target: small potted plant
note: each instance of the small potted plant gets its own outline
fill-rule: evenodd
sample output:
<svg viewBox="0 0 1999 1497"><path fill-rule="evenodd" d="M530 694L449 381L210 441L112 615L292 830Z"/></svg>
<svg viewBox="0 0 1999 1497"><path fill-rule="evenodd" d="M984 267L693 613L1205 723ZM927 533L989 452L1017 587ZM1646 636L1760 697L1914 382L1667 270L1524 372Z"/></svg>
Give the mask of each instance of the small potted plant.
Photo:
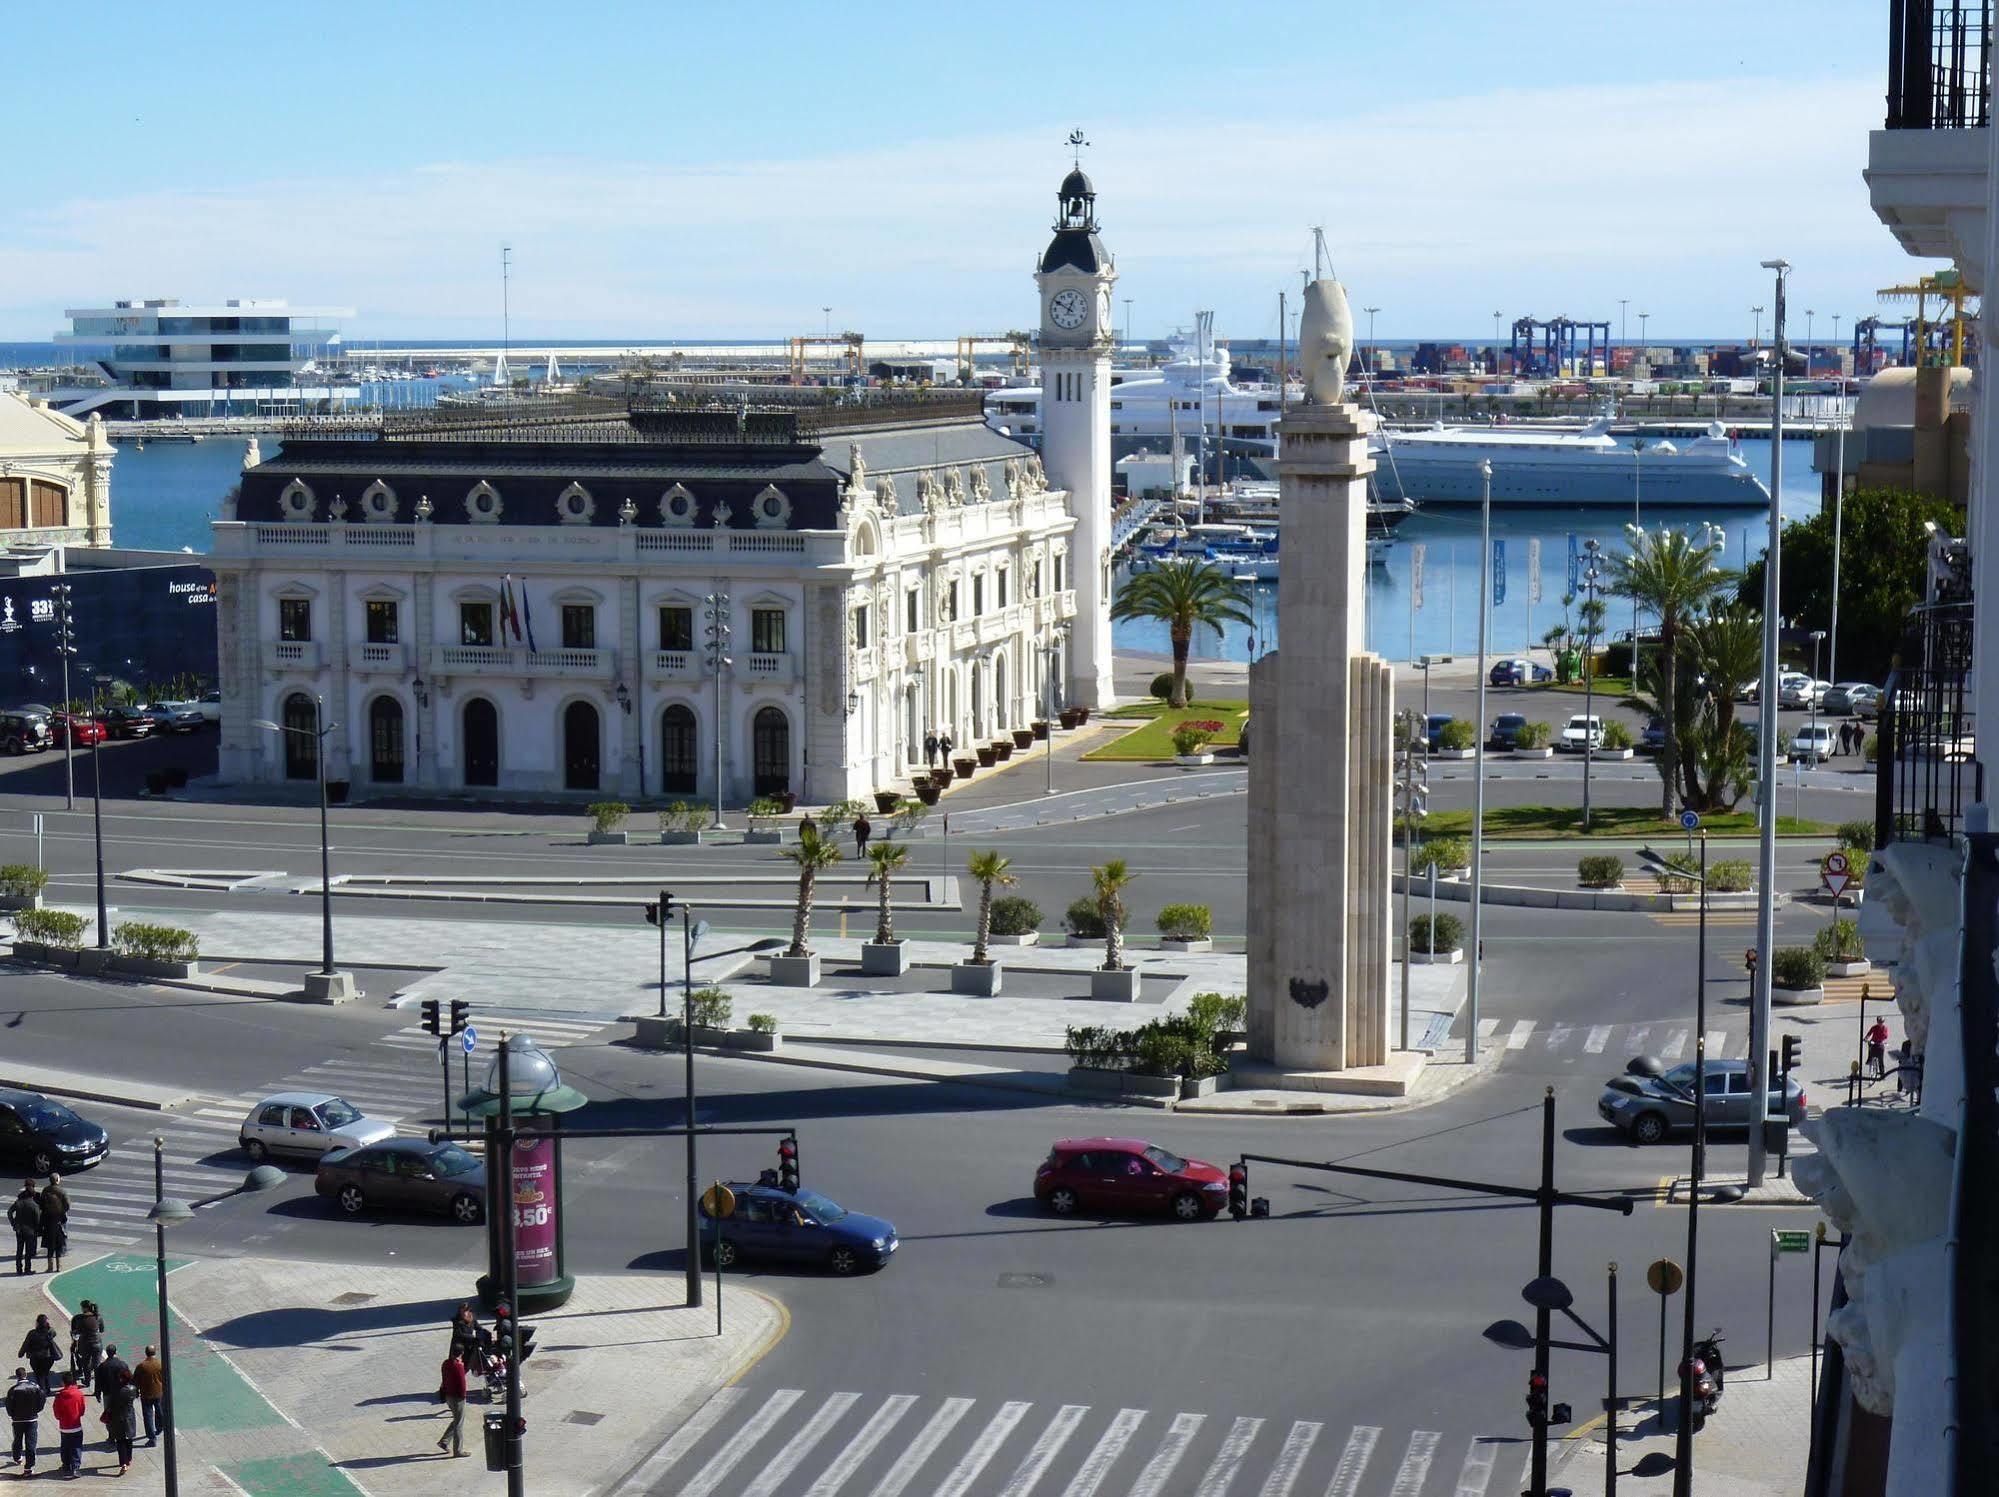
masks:
<svg viewBox="0 0 1999 1497"><path fill-rule="evenodd" d="M1437 916L1419 915L1410 920L1409 935L1410 961L1416 965L1461 963L1464 959L1462 944L1463 927L1457 916L1441 912Z"/></svg>
<svg viewBox="0 0 1999 1497"><path fill-rule="evenodd" d="M694 1044L719 1048L726 1043L733 1011L733 1001L723 988L708 985L691 993L687 1006L692 1020ZM681 1039L676 1024L671 1041L678 1044Z"/></svg>
<svg viewBox="0 0 1999 1497"><path fill-rule="evenodd" d="M1578 875L1580 886L1586 890L1611 891L1620 889L1624 871L1623 859L1611 854L1591 854L1578 859Z"/></svg>
<svg viewBox="0 0 1999 1497"><path fill-rule="evenodd" d="M1020 728L1012 730L1012 742L1015 750L1025 750L1029 748L1038 736L1045 736L1045 734L1038 735L1031 729Z"/></svg>
<svg viewBox="0 0 1999 1497"><path fill-rule="evenodd" d="M877 926L873 940L862 944L862 973L869 976L898 976L908 971L910 964L908 944L896 937L893 924L892 883L908 862L911 850L908 845L884 840L869 846L866 854L870 867L867 881L877 886L879 899Z"/></svg>
<svg viewBox="0 0 1999 1497"><path fill-rule="evenodd" d="M1212 951L1212 920L1210 907L1202 904L1174 903L1161 908L1157 918L1161 949L1184 953Z"/></svg>
<svg viewBox="0 0 1999 1497"><path fill-rule="evenodd" d="M350 789L350 782L344 779L329 779L326 783L327 800L330 805L343 805L347 803Z"/></svg>
<svg viewBox="0 0 1999 1497"><path fill-rule="evenodd" d="M1134 878L1124 859L1113 859L1091 868L1092 892L1105 932L1105 962L1091 972L1091 998L1100 1001L1133 1002L1138 1000L1140 986L1138 970L1123 960L1123 928L1126 912L1122 896Z"/></svg>
<svg viewBox="0 0 1999 1497"><path fill-rule="evenodd" d="M1036 741L1046 741L1050 735L1051 725L1048 719L1036 719L1031 723L1030 731L1032 739Z"/></svg>
<svg viewBox="0 0 1999 1497"><path fill-rule="evenodd" d="M1601 746L1592 752L1593 758L1616 760L1632 760L1635 755L1635 744L1630 727L1622 720L1614 719L1604 725Z"/></svg>
<svg viewBox="0 0 1999 1497"><path fill-rule="evenodd" d="M778 803L780 808L780 814L789 815L797 806L797 794L788 788L774 792L773 797Z"/></svg>
<svg viewBox="0 0 1999 1497"><path fill-rule="evenodd" d="M973 852L968 861L968 872L981 888L974 949L968 960L952 967L952 991L963 994L990 997L1000 994L1002 978L1001 965L990 956L990 946L995 886L1011 886L1016 880L1010 871L1010 859L995 851Z"/></svg>
<svg viewBox="0 0 1999 1497"><path fill-rule="evenodd" d="M976 747L974 751L976 755L978 766L984 768L991 768L996 762L996 752L992 744L984 744Z"/></svg>
<svg viewBox="0 0 1999 1497"><path fill-rule="evenodd" d="M1197 767L1214 763L1214 755L1209 749L1210 741L1222 730L1223 724L1215 720L1190 720L1182 722L1172 730L1171 737L1176 763L1184 767Z"/></svg>
<svg viewBox="0 0 1999 1497"><path fill-rule="evenodd" d="M613 801L591 803L586 809L591 821L591 827L587 839L589 845L625 845L627 841L626 823L632 809L625 803Z"/></svg>
<svg viewBox="0 0 1999 1497"><path fill-rule="evenodd" d="M1467 721L1454 719L1442 725L1438 735L1438 748L1431 753L1433 758L1449 760L1469 760L1475 757L1477 734L1474 725Z"/></svg>
<svg viewBox="0 0 1999 1497"><path fill-rule="evenodd" d="M1423 843L1413 851L1410 857L1411 874L1422 876L1434 865L1440 878L1456 879L1461 877L1469 867L1470 857L1469 845L1464 839L1453 837L1439 837Z"/></svg>
<svg viewBox="0 0 1999 1497"><path fill-rule="evenodd" d="M1791 1006L1815 1005L1823 1001L1827 961L1812 947L1780 947L1773 955L1771 963L1771 998L1774 1003Z"/></svg>
<svg viewBox="0 0 1999 1497"><path fill-rule="evenodd" d="M772 797L758 797L750 802L746 812L748 825L744 840L746 844L775 845L781 843L782 833L777 824L778 819L786 813L786 808L779 799Z"/></svg>
<svg viewBox="0 0 1999 1497"><path fill-rule="evenodd" d="M661 845L700 845L704 839L704 830L709 814L706 808L684 801L675 801L658 813L659 837Z"/></svg>
<svg viewBox="0 0 1999 1497"><path fill-rule="evenodd" d="M1071 708L1062 708L1058 714L1058 719L1061 727L1066 730L1072 730L1080 726L1082 719L1079 709Z"/></svg>
<svg viewBox="0 0 1999 1497"><path fill-rule="evenodd" d="M1079 725L1087 723L1091 712L1091 708L1087 706L1081 706L1075 709L1078 717L1078 721Z"/></svg>
<svg viewBox="0 0 1999 1497"><path fill-rule="evenodd" d="M1023 947L1037 944L1042 912L1034 902L1024 897L1011 895L994 899L989 940L991 944Z"/></svg>
<svg viewBox="0 0 1999 1497"><path fill-rule="evenodd" d="M0 911L19 911L40 908L48 879L46 871L34 865L24 864L9 864L0 867Z"/></svg>
<svg viewBox="0 0 1999 1497"><path fill-rule="evenodd" d="M1871 963L1865 954L1864 944L1857 922L1848 917L1836 917L1831 923L1814 936L1814 949L1824 961L1829 975L1845 977L1865 974L1871 970Z"/></svg>
<svg viewBox="0 0 1999 1497"><path fill-rule="evenodd" d="M927 807L936 805L941 798L942 790L932 779L925 777L915 782L915 790L920 802Z"/></svg>
<svg viewBox="0 0 1999 1497"><path fill-rule="evenodd" d="M972 779L979 765L979 761L973 757L954 757L953 764L957 780L968 781Z"/></svg>
<svg viewBox="0 0 1999 1497"><path fill-rule="evenodd" d="M1006 762L1011 759L1013 752L1013 745L1011 737L995 738L991 746L997 762Z"/></svg>
<svg viewBox="0 0 1999 1497"><path fill-rule="evenodd" d="M1101 945L1106 935L1104 923L1095 901L1090 896L1082 896L1073 902L1065 912L1063 924L1069 947L1093 948Z"/></svg>
<svg viewBox="0 0 1999 1497"><path fill-rule="evenodd" d="M1521 725L1515 740L1514 757L1525 759L1549 759L1553 757L1551 725L1545 722L1528 722Z"/></svg>
<svg viewBox="0 0 1999 1497"><path fill-rule="evenodd" d="M894 790L876 790L873 795L879 815L891 815L896 812L902 801L901 793Z"/></svg>
<svg viewBox="0 0 1999 1497"><path fill-rule="evenodd" d="M769 1053L777 1050L780 1043L778 1021L775 1016L767 1013L753 1013L748 1017L746 1029L732 1029L727 1032L724 1043L727 1048L753 1052Z"/></svg>

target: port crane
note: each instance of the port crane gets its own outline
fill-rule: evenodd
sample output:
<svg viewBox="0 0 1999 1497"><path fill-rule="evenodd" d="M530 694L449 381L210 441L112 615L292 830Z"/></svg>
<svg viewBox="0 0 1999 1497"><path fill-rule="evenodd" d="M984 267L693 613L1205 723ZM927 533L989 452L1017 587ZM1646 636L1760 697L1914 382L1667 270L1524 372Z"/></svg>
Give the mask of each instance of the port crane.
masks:
<svg viewBox="0 0 1999 1497"><path fill-rule="evenodd" d="M1589 321L1560 316L1546 321L1524 316L1513 322L1509 353L1515 368L1534 375L1571 375L1587 378L1595 374L1599 357L1607 367L1610 349L1609 320ZM1537 332L1539 336L1539 351L1535 350Z"/></svg>
<svg viewBox="0 0 1999 1497"><path fill-rule="evenodd" d="M857 378L864 376L865 371L863 334L845 330L841 334L826 336L816 335L796 336L788 340L790 374L795 378L802 378L807 374L808 349L815 346L828 346L844 351L835 355L836 360L844 364L847 374Z"/></svg>
<svg viewBox="0 0 1999 1497"><path fill-rule="evenodd" d="M1011 372L1018 377L1027 377L1031 367L1032 340L1029 334L1018 330L1009 330L1001 335L964 335L957 338L957 366L959 379L966 382L972 378L976 352L981 348L1003 348L1007 350Z"/></svg>
<svg viewBox="0 0 1999 1497"><path fill-rule="evenodd" d="M1967 337L1965 302L1974 295L1955 268L1920 277L1915 283L1882 288L1876 295L1884 302L1915 303L1915 317L1904 326L1903 362L1908 362L1912 340L1918 364L1957 366L1965 364ZM1878 323L1878 319L1863 319L1863 324Z"/></svg>

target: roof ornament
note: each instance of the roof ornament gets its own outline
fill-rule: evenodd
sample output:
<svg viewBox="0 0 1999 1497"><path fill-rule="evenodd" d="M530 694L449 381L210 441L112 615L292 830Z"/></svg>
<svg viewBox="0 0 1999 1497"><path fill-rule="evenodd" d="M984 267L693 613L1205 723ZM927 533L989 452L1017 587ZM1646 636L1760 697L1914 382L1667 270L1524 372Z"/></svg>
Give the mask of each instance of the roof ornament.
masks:
<svg viewBox="0 0 1999 1497"><path fill-rule="evenodd" d="M1071 130L1065 141L1071 147L1073 165L1080 169L1080 156L1081 150L1091 145L1080 128Z"/></svg>
<svg viewBox="0 0 1999 1497"><path fill-rule="evenodd" d="M1343 401L1347 369L1353 346L1352 317L1345 290L1334 274L1320 274L1305 287L1299 346L1299 357L1309 404L1336 405ZM1329 271L1322 229L1314 229L1315 273Z"/></svg>

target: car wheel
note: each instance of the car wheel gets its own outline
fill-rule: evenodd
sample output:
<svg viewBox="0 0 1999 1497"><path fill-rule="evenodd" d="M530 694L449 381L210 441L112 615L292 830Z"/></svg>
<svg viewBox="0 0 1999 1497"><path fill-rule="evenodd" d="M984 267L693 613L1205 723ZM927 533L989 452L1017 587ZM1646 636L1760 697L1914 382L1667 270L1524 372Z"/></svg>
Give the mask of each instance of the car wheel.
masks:
<svg viewBox="0 0 1999 1497"><path fill-rule="evenodd" d="M342 1211L349 1215L359 1214L366 1206L366 1197L358 1185L349 1184L340 1188L336 1198Z"/></svg>
<svg viewBox="0 0 1999 1497"><path fill-rule="evenodd" d="M1651 1145L1663 1142L1668 1134L1668 1127L1665 1119L1657 1113L1645 1113L1635 1120L1631 1128L1632 1136L1637 1143L1644 1145Z"/></svg>
<svg viewBox="0 0 1999 1497"><path fill-rule="evenodd" d="M459 1224L470 1225L479 1223L483 1218L483 1206L478 1198L468 1193L461 1193L452 1198L450 1212L452 1219Z"/></svg>
<svg viewBox="0 0 1999 1497"><path fill-rule="evenodd" d="M854 1249L846 1246L836 1246L828 1256L828 1266L834 1274L841 1276L851 1276L859 1269L860 1261Z"/></svg>
<svg viewBox="0 0 1999 1497"><path fill-rule="evenodd" d="M46 1176L55 1173L57 1165L56 1157L44 1150L38 1150L34 1155L31 1162L31 1173L40 1176Z"/></svg>
<svg viewBox="0 0 1999 1497"><path fill-rule="evenodd" d="M712 1263L724 1269L732 1268L738 1263L739 1253L736 1244L727 1238L723 1238L712 1246L709 1256Z"/></svg>
<svg viewBox="0 0 1999 1497"><path fill-rule="evenodd" d="M1059 1216L1072 1216L1077 1208L1077 1199L1073 1191L1065 1187L1056 1187L1046 1196L1046 1204L1053 1213Z"/></svg>
<svg viewBox="0 0 1999 1497"><path fill-rule="evenodd" d="M1183 1221L1199 1220L1205 1213L1200 1196L1193 1192L1183 1192L1175 1197L1172 1202L1172 1211L1176 1219Z"/></svg>
<svg viewBox="0 0 1999 1497"><path fill-rule="evenodd" d="M262 1164L269 1158L268 1146L260 1139L251 1139L244 1142L243 1147L245 1153L253 1164Z"/></svg>

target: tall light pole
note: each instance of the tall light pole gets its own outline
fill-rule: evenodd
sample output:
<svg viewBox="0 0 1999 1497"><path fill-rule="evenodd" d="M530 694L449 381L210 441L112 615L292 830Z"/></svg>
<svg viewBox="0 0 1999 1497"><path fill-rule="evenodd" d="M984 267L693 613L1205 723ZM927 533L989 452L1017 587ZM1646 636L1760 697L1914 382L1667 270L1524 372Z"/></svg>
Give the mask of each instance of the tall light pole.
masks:
<svg viewBox="0 0 1999 1497"><path fill-rule="evenodd" d="M1641 350L1649 348L1649 337L1647 326L1649 319L1649 312L1641 310L1639 314L1641 325L1641 337L1640 342Z"/></svg>
<svg viewBox="0 0 1999 1497"><path fill-rule="evenodd" d="M1499 310L1495 309L1492 314L1494 322L1494 333L1492 371L1496 377L1500 371L1500 349L1503 313Z"/></svg>
<svg viewBox="0 0 1999 1497"><path fill-rule="evenodd" d="M1759 716L1767 719L1759 733L1758 755L1759 811L1759 859L1757 916L1757 969L1753 977L1750 1046L1752 1112L1755 1120L1749 1132L1747 1183L1752 1189L1763 1183L1766 1165L1762 1120L1768 1109L1768 1047L1770 1038L1772 961L1774 954L1774 897L1777 801L1775 782L1778 694L1778 626L1781 610L1781 506L1783 446L1783 364L1785 280L1790 267L1785 260L1762 261L1762 268L1773 271L1774 291L1773 345L1776 354L1772 407L1771 468L1765 572L1762 675Z"/></svg>
<svg viewBox="0 0 1999 1497"><path fill-rule="evenodd" d="M1586 563L1583 575L1587 594L1584 612L1584 639L1583 662L1586 698L1585 717L1589 727L1585 734L1582 828L1585 833L1589 832L1591 815L1591 778L1594 740L1593 697L1594 639L1597 627L1596 593L1600 574L1597 565L1600 542L1592 536L1585 541ZM1633 650L1634 667L1632 672L1635 686L1635 640Z"/></svg>
<svg viewBox="0 0 1999 1497"><path fill-rule="evenodd" d="M1813 310L1808 308L1805 314L1807 318L1807 339L1805 351L1805 378L1809 380L1813 374L1813 321L1815 314Z"/></svg>
<svg viewBox="0 0 1999 1497"><path fill-rule="evenodd" d="M1816 730L1818 725L1820 700L1817 688L1820 647L1827 637L1827 630L1812 630L1810 636L1813 646L1813 685L1811 691L1811 734L1813 755L1816 756L1817 746L1817 737Z"/></svg>
<svg viewBox="0 0 1999 1497"><path fill-rule="evenodd" d="M1061 646L1070 631L1069 621L1060 621L1052 627L1045 647L1047 662L1044 672L1044 721L1048 729L1044 756L1045 776L1045 794L1052 794L1052 758L1055 739L1053 699Z"/></svg>
<svg viewBox="0 0 1999 1497"><path fill-rule="evenodd" d="M1754 317L1751 348L1755 350L1760 344L1760 320L1764 310L1763 306L1759 305L1752 308L1752 312Z"/></svg>
<svg viewBox="0 0 1999 1497"><path fill-rule="evenodd" d="M158 1341L162 1370L162 1389L160 1431L164 1438L164 1491L167 1497L178 1497L177 1452L177 1433L173 1407L172 1333L167 1284L166 1227L191 1221L193 1209L184 1201L164 1197L164 1136L153 1137L154 1157L155 1201L148 1214L156 1229L156 1290L158 1325Z"/></svg>
<svg viewBox="0 0 1999 1497"><path fill-rule="evenodd" d="M1492 466L1489 460L1481 460L1478 467L1482 482L1477 684L1477 721L1476 725L1470 897L1470 957L1465 1044L1466 1063L1477 1062L1481 956L1481 913L1485 742L1487 699L1487 654L1491 611L1492 577L1490 506Z"/></svg>
<svg viewBox="0 0 1999 1497"><path fill-rule="evenodd" d="M1367 376L1371 386L1376 366L1375 331L1375 317L1380 309L1375 306L1368 306L1363 308L1369 320L1367 363Z"/></svg>
<svg viewBox="0 0 1999 1497"><path fill-rule="evenodd" d="M1619 298L1618 303L1620 310L1620 347L1628 344L1628 318L1627 314L1628 298Z"/></svg>
<svg viewBox="0 0 1999 1497"><path fill-rule="evenodd" d="M714 680L714 705L711 735L713 742L713 820L710 830L722 830L724 786L722 736L723 722L724 673L731 663L726 650L731 628L729 595L721 590L718 582L717 588L704 597L706 663L712 671Z"/></svg>
<svg viewBox="0 0 1999 1497"><path fill-rule="evenodd" d="M325 722L325 705L323 696L314 695L314 727L308 730L261 719L252 722L254 727L281 735L288 734L313 739L319 811L322 876L322 970L308 976L308 987L320 989L329 996L340 990L352 997L352 977L335 971L330 875L330 847L326 769L328 738L340 725Z"/></svg>
<svg viewBox="0 0 1999 1497"><path fill-rule="evenodd" d="M63 753L65 768L66 811L74 811L74 739L76 716L71 706L70 661L77 653L73 625L71 584L62 581L52 588L56 605L58 629L56 649L62 664L62 703Z"/></svg>
<svg viewBox="0 0 1999 1497"><path fill-rule="evenodd" d="M1844 435L1850 420L1843 409L1837 414L1835 476L1831 614L1829 632L1828 678L1837 683L1837 649L1844 476Z"/></svg>
<svg viewBox="0 0 1999 1497"><path fill-rule="evenodd" d="M1841 393L1844 394L1844 370L1840 361L1840 343L1839 324L1843 314L1832 314L1832 342L1834 373L1841 381Z"/></svg>
<svg viewBox="0 0 1999 1497"><path fill-rule="evenodd" d="M103 728L91 741L92 757L93 839L94 843L97 947L99 951L108 951L110 947L103 834L100 749L102 740L108 733L108 728ZM105 682L106 677L95 676L92 701L97 697L95 686Z"/></svg>
<svg viewBox="0 0 1999 1497"><path fill-rule="evenodd" d="M1132 322L1132 312L1133 298L1123 298L1126 313L1124 341L1128 349L1133 344Z"/></svg>

